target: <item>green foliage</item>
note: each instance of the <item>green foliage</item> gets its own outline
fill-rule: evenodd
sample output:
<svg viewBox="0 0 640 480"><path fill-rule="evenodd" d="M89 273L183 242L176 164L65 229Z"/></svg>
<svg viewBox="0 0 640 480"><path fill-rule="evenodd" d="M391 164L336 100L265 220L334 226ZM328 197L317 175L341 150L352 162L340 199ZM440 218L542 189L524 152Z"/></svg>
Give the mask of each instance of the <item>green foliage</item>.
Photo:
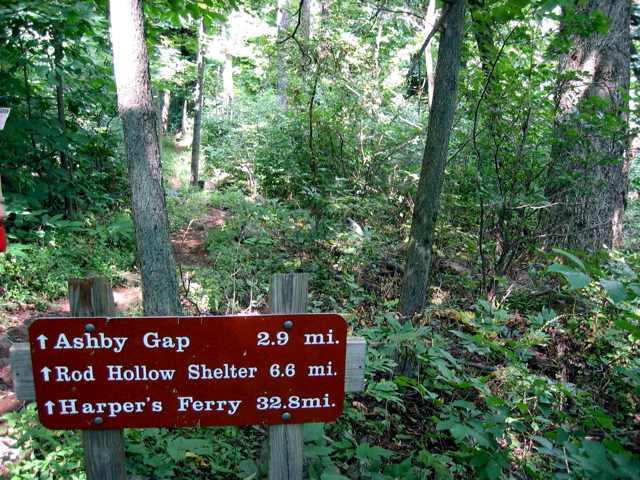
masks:
<svg viewBox="0 0 640 480"><path fill-rule="evenodd" d="M128 470L132 473L156 479L183 478L221 478L249 480L257 472L257 468L251 459L259 446L255 434L250 431L243 431L231 427L219 428L184 429L176 430L156 429L126 430L126 451L128 463Z"/></svg>
<svg viewBox="0 0 640 480"><path fill-rule="evenodd" d="M162 139L163 169L171 231L178 232L215 208L224 214L220 224L207 230L202 265L182 265L180 272L186 303L203 314L265 310L270 275L300 270L310 273L310 311L336 311L346 316L351 332L368 340L365 391L345 397L344 414L335 424L304 426L306 478L322 480L361 479L637 478L640 467L637 413L640 407L640 339L638 225L640 202L629 200L627 250L587 254L557 249L542 255L536 247L552 187L586 189L580 172L560 169L550 176L551 149L556 147L556 58L570 46L571 36L605 32L609 27L601 14L575 15L584 2L493 0L473 5L464 45L459 98L435 241L428 310L412 324L396 314L407 236L429 114L424 71L413 77L414 96L404 98L406 72L425 35L423 3L394 0L378 4L348 1L324 2L329 11L315 19L306 59L294 39L277 44L264 27L273 27L276 15L273 3L249 2L260 33L248 32L233 55L235 95L231 109L221 108L221 52L208 53L201 177L211 181L215 190L189 190L188 134L177 148L173 138ZM126 176L111 71L107 26L102 3L22 1L0 6L0 105L13 107L0 150L10 248L0 259L0 303L25 302L41 307L65 294L67 278L95 271L118 283L121 272L135 269L135 236L128 210ZM153 478L264 479L266 471L261 451L266 429L260 427L126 430L128 473ZM171 90L170 131L179 123L183 99L191 99L194 77L195 21L204 15L213 47L223 43L223 21L236 1L179 2L145 1L147 35L154 88ZM25 458L11 467L11 478L83 478L78 433L43 430L32 406L6 418ZM622 126L603 100L587 98L573 125L561 132L567 142L588 146L584 133L604 132L615 140ZM55 97L57 74L65 81L66 125L58 124ZM287 82L286 108L277 97L273 86L284 73L276 60L282 54ZM416 375L398 375L398 351L416 360ZM565 20L562 36L544 30L545 17ZM58 67L52 57L56 39L62 39L64 58ZM638 162L631 166L631 189L638 190ZM557 5L565 8L562 18L552 12Z"/></svg>
<svg viewBox="0 0 640 480"><path fill-rule="evenodd" d="M9 479L32 479L55 480L63 478L74 480L80 480L85 478L82 459L80 433L71 431L58 431L45 429L39 423L33 403L20 413L12 413L4 417L16 441L16 446L26 453L26 457L16 464L9 464Z"/></svg>
<svg viewBox="0 0 640 480"><path fill-rule="evenodd" d="M117 214L104 223L92 224L88 218L85 222L69 222L58 217L50 217L44 212L24 214L25 222L30 222L34 215L41 215L33 221L34 230L25 230L24 239L15 234L10 236L8 253L0 254L0 303L26 303L44 307L46 303L58 299L67 293L67 280L92 273L104 275L111 281L118 281L120 273L132 270L135 256L135 246L132 222L128 214Z"/></svg>
<svg viewBox="0 0 640 480"><path fill-rule="evenodd" d="M3 189L10 210L17 209L16 218L9 214L7 225L10 232L34 227L33 220L27 226L20 223L20 210L45 211L52 217L60 213L73 217L73 211L104 211L120 205L125 195L124 166L119 156L115 114L115 92L111 78L112 71L106 42L108 38L106 17L94 4L60 1L42 2L27 1L3 3L0 7L0 81L5 86L0 94L0 105L11 107L11 114L1 135L3 147L0 151ZM57 112L56 90L63 83L65 126L60 125ZM60 46L63 58L56 60L52 54L56 45Z"/></svg>

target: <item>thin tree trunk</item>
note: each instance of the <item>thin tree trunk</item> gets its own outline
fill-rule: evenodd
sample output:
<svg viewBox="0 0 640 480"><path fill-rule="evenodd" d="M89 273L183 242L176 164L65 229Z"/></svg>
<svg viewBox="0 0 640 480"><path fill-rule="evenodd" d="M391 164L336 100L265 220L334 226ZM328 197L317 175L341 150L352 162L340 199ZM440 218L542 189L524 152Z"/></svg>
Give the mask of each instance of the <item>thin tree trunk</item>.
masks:
<svg viewBox="0 0 640 480"><path fill-rule="evenodd" d="M301 73L305 73L310 62L309 55L310 29L311 25L311 0L302 0L300 11L299 26L298 32L300 37L300 42L302 49L301 61L300 66Z"/></svg>
<svg viewBox="0 0 640 480"><path fill-rule="evenodd" d="M429 108L430 110L433 103L434 80L433 59L431 45L428 45L425 50L425 64L428 95L428 100ZM426 14L424 22L424 32L425 36L429 34L434 27L436 20L436 0L429 0Z"/></svg>
<svg viewBox="0 0 640 480"><path fill-rule="evenodd" d="M122 121L129 173L131 201L138 253L141 272L145 315L174 315L181 312L175 266L169 239L169 231L161 173L159 142L156 124L157 118L151 96L147 52L144 35L142 0L110 0L110 20L114 70L119 112Z"/></svg>
<svg viewBox="0 0 640 480"><path fill-rule="evenodd" d="M161 124L160 132L163 136L167 133L168 127L169 110L170 108L171 92L167 89L163 90L162 102L161 115L161 120L160 118Z"/></svg>
<svg viewBox="0 0 640 480"><path fill-rule="evenodd" d="M191 185L194 187L198 186L199 176L200 147L201 131L202 113L204 94L203 90L205 65L203 52L204 50L204 25L202 17L199 22L198 33L197 70L197 76L196 89L194 97L195 106L194 111L194 121L191 157Z"/></svg>
<svg viewBox="0 0 640 480"><path fill-rule="evenodd" d="M230 115L232 106L234 94L233 73L233 58L230 52L230 41L228 28L225 26L223 33L225 43L223 73L223 98L222 100L224 111Z"/></svg>
<svg viewBox="0 0 640 480"><path fill-rule="evenodd" d="M561 56L559 63L559 77L556 96L557 112L550 176L551 181L546 195L555 207L550 210L546 228L546 244L593 251L605 247L618 247L622 240L622 217L624 210L628 176L625 171L625 154L628 149L628 119L631 45L630 34L631 0L591 0L569 15L590 15L600 11L608 20L608 31L604 33L593 33L586 37L572 35L572 46L569 52Z"/></svg>
<svg viewBox="0 0 640 480"><path fill-rule="evenodd" d="M56 99L58 120L62 134L64 134L66 128L65 121L64 86L64 81L62 75L63 47L59 32L54 32L54 65L56 85ZM61 150L59 156L62 168L65 170L69 186L73 183L71 168L65 151ZM64 209L66 218L71 218L73 215L73 207L68 189L65 189L64 198Z"/></svg>
<svg viewBox="0 0 640 480"><path fill-rule="evenodd" d="M384 12L380 11L377 18L377 27L373 57L376 78L379 80L381 68L379 59L380 55L380 49L382 44L384 23Z"/></svg>
<svg viewBox="0 0 640 480"><path fill-rule="evenodd" d="M32 116L31 93L28 74L28 60L27 53L19 33L16 33L18 36L23 57L24 57L23 70L23 76L25 95L25 101L27 117L27 120L32 121L33 116ZM36 149L35 137L34 139L33 131L29 133L31 143L33 148Z"/></svg>
<svg viewBox="0 0 640 480"><path fill-rule="evenodd" d="M187 135L188 127L188 123L187 106L188 100L186 96L185 94L185 96L182 107L181 124L181 137L183 138Z"/></svg>
<svg viewBox="0 0 640 480"><path fill-rule="evenodd" d="M285 111L287 107L287 91L288 81L286 67L286 61L285 57L286 47L282 44L278 44L276 64L276 91L278 102ZM282 40L286 34L289 25L288 0L278 0L277 9L277 39Z"/></svg>
<svg viewBox="0 0 640 480"><path fill-rule="evenodd" d="M447 156L450 134L457 101L458 79L466 0L456 0L450 7L443 25L444 30L441 35L435 77L433 103L431 110L419 184L414 207L405 272L401 288L400 311L404 319L410 320L424 309L431 264L433 239Z"/></svg>

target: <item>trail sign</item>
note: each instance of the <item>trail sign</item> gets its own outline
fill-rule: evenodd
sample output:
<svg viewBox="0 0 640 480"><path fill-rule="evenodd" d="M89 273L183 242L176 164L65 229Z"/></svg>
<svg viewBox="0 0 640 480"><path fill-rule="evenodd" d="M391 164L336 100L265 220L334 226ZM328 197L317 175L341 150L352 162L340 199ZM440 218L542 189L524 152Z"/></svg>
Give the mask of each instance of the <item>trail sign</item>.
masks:
<svg viewBox="0 0 640 480"><path fill-rule="evenodd" d="M340 416L344 397L347 326L341 316L333 314L289 314L283 315L221 316L216 317L66 318L38 319L29 326L29 335L33 375L40 421L44 426L55 429L115 429L131 427L176 427L218 425L277 424L335 421Z"/></svg>

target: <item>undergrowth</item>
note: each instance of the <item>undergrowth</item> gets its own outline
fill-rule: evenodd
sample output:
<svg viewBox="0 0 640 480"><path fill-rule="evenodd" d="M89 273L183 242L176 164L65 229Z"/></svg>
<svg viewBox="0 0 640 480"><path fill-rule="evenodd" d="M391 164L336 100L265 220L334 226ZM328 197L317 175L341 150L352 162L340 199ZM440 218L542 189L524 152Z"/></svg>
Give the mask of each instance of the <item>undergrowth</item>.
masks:
<svg viewBox="0 0 640 480"><path fill-rule="evenodd" d="M499 291L490 299L475 295L478 280L471 257L452 257L452 251L469 252L471 239L443 221L438 231L430 307L414 326L399 322L396 312L402 265L403 220L394 217L394 207L381 196L372 195L357 201L350 194L331 202L337 207L320 215L296 202L261 198L232 184L215 192L190 192L184 188L167 200L173 230L214 207L225 212L224 224L207 232L206 247L210 266L184 268L190 288L183 290L194 313L233 313L249 310L265 311L269 277L276 272L306 271L310 274L310 311L343 313L353 334L364 336L368 342L365 392L346 396L344 415L334 424L305 426L305 478L324 480L352 479L503 478L546 478L637 479L640 468L640 365L639 254L608 251L589 257L559 250L534 258L525 280L499 279ZM257 479L266 475L264 426L240 428L126 430L128 472L158 479L181 478ZM89 267L116 274L118 262L132 262L132 238L125 236L115 244L110 236L101 237L96 225L55 235L56 243L65 246L61 254L49 243L40 244L61 269L49 271L51 286L42 285L37 248L27 262L14 252L0 260L3 274L19 279L22 290L5 291L5 297L61 294L62 279L78 264L89 263L88 244L98 256ZM78 433L49 431L40 426L32 406L7 418L26 456L11 469L12 478L83 478ZM417 361L417 375L405 376L396 374L396 350L412 352Z"/></svg>

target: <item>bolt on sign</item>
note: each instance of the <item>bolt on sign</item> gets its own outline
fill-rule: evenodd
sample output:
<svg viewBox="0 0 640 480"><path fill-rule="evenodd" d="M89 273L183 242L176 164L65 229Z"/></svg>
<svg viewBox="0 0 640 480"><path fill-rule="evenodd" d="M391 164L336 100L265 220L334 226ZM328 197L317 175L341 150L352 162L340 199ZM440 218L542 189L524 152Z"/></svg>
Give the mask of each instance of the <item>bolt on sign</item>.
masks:
<svg viewBox="0 0 640 480"><path fill-rule="evenodd" d="M271 315L199 317L85 318L49 318L36 320L29 327L31 357L39 419L44 426L54 429L116 429L132 427L176 427L220 425L277 424L335 421L342 413L344 393L347 327L343 318L335 314L288 314Z"/></svg>

